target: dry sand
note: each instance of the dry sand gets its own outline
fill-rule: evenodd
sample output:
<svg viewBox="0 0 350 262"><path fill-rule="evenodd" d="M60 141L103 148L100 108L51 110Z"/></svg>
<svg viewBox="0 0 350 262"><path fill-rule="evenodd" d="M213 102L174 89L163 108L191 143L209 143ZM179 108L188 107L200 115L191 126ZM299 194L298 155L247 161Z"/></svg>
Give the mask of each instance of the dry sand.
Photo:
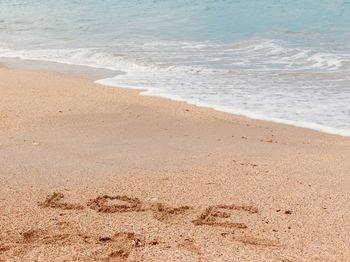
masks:
<svg viewBox="0 0 350 262"><path fill-rule="evenodd" d="M0 261L350 261L350 139L289 126L253 120L163 99L139 96L137 91L102 87L86 79L50 73L1 68L0 75Z"/></svg>

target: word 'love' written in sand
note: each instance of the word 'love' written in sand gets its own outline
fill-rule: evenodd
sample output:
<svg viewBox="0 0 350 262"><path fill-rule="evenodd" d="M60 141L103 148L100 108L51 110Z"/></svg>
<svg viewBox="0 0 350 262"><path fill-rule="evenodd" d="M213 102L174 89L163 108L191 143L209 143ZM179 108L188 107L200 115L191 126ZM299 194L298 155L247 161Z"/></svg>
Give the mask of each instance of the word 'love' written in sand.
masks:
<svg viewBox="0 0 350 262"><path fill-rule="evenodd" d="M64 219L43 228L34 228L20 232L20 237L9 232L7 239L0 239L0 258L10 258L15 254L27 254L35 257L38 246L60 249L65 246L84 248L84 252L76 254L83 261L89 260L96 261L142 261L144 255L154 250L168 250L201 259L206 253L207 247L201 246L198 240L203 238L203 234L212 234L210 239L221 239L227 245L239 245L249 249L260 250L260 249L281 250L284 246L280 240L282 235L292 229L287 223L286 228L277 228L273 218L267 217L254 206L231 204L214 205L198 210L191 206L183 206L173 207L163 203L144 201L136 197L121 195L111 196L107 195L99 196L86 202L86 204L66 202L62 193L54 193L47 196L45 200L39 203L39 207L66 210L73 212L85 212L87 208L101 214L113 214L122 213L127 214L145 212L150 212L155 219L169 226L180 223L189 223L185 227L199 227L204 230L195 230L190 234L179 233L169 238L160 234L154 235L153 228L151 233L146 227L141 231L121 231L106 233L85 231L71 222ZM294 215L293 211L277 209L275 215L289 223L288 216ZM212 227L210 231L204 227Z"/></svg>
<svg viewBox="0 0 350 262"><path fill-rule="evenodd" d="M205 226L214 227L221 231L220 234L222 238L254 247L267 247L280 248L278 237L280 230L275 228L268 218L263 216L256 207L248 205L238 205L234 204L218 205L211 205L198 213L193 206L186 206L172 207L162 203L156 202L149 203L138 198L121 195L114 196L104 195L89 200L85 205L69 203L64 201L64 195L61 193L54 193L47 196L45 200L38 205L44 208L52 208L64 210L72 210L79 212L87 208L87 207L97 212L106 214L136 212L152 212L154 218L165 223L175 224L189 221L193 226ZM288 216L294 214L290 209L283 212L279 208L276 213ZM290 226L287 226L288 230L292 230ZM192 246L192 242L186 244ZM287 229L283 231L288 233Z"/></svg>
<svg viewBox="0 0 350 262"><path fill-rule="evenodd" d="M183 215L194 210L194 208L190 206L171 207L161 203L147 203L140 200L141 199L125 196L112 196L104 195L88 201L87 206L92 209L100 213L114 213L137 212L145 212L149 211L153 213L154 218L160 221L166 221L176 216ZM194 225L198 226L202 225L215 226L227 228L235 228L244 229L248 227L244 223L228 221L231 215L228 211L238 211L245 212L249 214L254 214L258 213L258 208L251 206L237 205L231 204L233 205L220 205L210 206L197 218L191 221ZM43 203L39 203L39 206L47 208L56 208L66 210L81 210L85 208L83 205L63 202L64 195L61 193L54 193L48 196ZM116 201L119 203L112 203Z"/></svg>

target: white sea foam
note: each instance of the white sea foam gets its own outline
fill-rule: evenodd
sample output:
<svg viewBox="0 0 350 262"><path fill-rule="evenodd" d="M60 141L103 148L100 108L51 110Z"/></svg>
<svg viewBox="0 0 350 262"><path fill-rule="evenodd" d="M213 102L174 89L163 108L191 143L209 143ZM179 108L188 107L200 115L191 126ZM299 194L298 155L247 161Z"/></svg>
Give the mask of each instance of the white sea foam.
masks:
<svg viewBox="0 0 350 262"><path fill-rule="evenodd" d="M296 121L268 116L242 109L235 108L231 108L227 106L222 106L214 104L210 104L199 101L195 99L186 99L179 95L175 95L167 93L161 90L155 88L142 86L137 86L127 85L123 83L119 83L115 78L104 78L106 79L97 80L96 83L107 86L127 88L141 90L140 95L147 96L153 96L160 97L176 101L184 102L201 107L211 108L215 110L227 113L244 116L249 118L258 120L262 120L294 126L319 131L325 133L343 136L350 136L350 130L335 128L310 122Z"/></svg>

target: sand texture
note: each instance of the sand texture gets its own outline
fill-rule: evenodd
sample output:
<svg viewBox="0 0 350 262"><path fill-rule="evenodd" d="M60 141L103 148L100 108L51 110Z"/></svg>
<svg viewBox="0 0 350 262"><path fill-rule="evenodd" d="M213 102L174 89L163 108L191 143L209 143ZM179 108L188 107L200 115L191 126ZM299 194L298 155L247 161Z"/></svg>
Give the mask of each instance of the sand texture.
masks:
<svg viewBox="0 0 350 262"><path fill-rule="evenodd" d="M2 67L0 71L0 261L350 261L350 139L294 127L249 119L159 98L138 96L138 91L105 87L93 84L91 80L50 73L10 69Z"/></svg>

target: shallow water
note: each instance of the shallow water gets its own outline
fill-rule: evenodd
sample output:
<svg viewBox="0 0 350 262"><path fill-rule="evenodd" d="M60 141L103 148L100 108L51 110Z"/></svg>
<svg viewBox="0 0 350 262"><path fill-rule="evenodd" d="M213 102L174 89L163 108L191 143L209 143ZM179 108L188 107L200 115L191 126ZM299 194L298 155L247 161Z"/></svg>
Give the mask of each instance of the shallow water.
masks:
<svg viewBox="0 0 350 262"><path fill-rule="evenodd" d="M241 114L256 118L272 120L312 128L331 133L350 135L350 2L335 0L324 1L298 0L291 1L255 0L250 1L178 0L129 0L113 1L81 0L67 1L0 0L0 57L50 61L115 70L125 72L114 77L98 80L103 84L147 89L144 94L161 96L212 107L223 111Z"/></svg>

